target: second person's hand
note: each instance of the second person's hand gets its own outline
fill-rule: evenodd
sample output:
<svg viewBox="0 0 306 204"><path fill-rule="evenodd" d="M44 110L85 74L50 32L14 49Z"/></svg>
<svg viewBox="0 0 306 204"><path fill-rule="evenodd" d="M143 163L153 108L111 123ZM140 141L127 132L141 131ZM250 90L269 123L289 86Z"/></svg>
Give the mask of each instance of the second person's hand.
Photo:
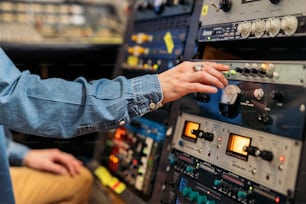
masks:
<svg viewBox="0 0 306 204"><path fill-rule="evenodd" d="M72 176L78 175L82 166L82 162L80 161L72 155L68 153L60 151L59 149L32 149L26 154L23 162L25 166L27 166L34 169L39 170L45 171L57 174L64 175L68 174Z"/></svg>

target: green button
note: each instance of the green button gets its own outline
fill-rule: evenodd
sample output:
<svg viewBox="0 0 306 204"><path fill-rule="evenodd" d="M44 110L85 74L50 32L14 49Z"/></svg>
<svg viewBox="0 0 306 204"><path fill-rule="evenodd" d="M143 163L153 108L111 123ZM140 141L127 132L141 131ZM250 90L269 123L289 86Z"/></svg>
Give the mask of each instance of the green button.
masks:
<svg viewBox="0 0 306 204"><path fill-rule="evenodd" d="M199 196L197 200L197 204L205 204L207 200L207 197L204 195L200 195L202 196Z"/></svg>
<svg viewBox="0 0 306 204"><path fill-rule="evenodd" d="M238 191L237 194L238 198L246 198L247 197L247 193L244 191Z"/></svg>
<svg viewBox="0 0 306 204"><path fill-rule="evenodd" d="M194 201L198 199L199 195L199 192L195 191L194 191L190 192L190 193L189 197L190 201Z"/></svg>
<svg viewBox="0 0 306 204"><path fill-rule="evenodd" d="M206 204L215 204L215 201L213 200L207 200Z"/></svg>
<svg viewBox="0 0 306 204"><path fill-rule="evenodd" d="M214 185L217 186L219 186L222 182L222 180L216 179L214 181Z"/></svg>
<svg viewBox="0 0 306 204"><path fill-rule="evenodd" d="M192 191L190 187L184 187L182 191L183 196L186 197L184 196L189 196L190 192Z"/></svg>
<svg viewBox="0 0 306 204"><path fill-rule="evenodd" d="M229 73L232 75L236 75L237 74L236 70L229 70Z"/></svg>
<svg viewBox="0 0 306 204"><path fill-rule="evenodd" d="M186 169L187 172L192 173L194 170L195 169L191 166L187 166Z"/></svg>

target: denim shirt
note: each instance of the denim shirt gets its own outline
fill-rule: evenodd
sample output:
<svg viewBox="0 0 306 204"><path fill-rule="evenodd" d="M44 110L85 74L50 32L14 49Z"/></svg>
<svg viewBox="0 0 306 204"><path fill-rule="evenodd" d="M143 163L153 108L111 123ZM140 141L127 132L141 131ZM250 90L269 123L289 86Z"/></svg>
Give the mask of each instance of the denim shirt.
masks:
<svg viewBox="0 0 306 204"><path fill-rule="evenodd" d="M12 166L19 166L23 165L23 161L25 156L30 150L30 148L22 144L16 142L12 140L12 135L11 131L3 126L0 125L0 134L4 133L4 136L7 140L7 156L9 160L9 165Z"/></svg>
<svg viewBox="0 0 306 204"><path fill-rule="evenodd" d="M56 78L41 80L39 76L33 75L28 71L20 72L0 47L0 124L9 128L23 133L42 136L67 138L96 131L111 129L126 123L134 116L141 116L160 107L162 99L162 91L156 74L146 75L129 79L122 76L112 80L104 79L96 80L89 82L81 77L73 81L68 81ZM0 133L0 203L15 203L12 199L12 195L5 191L11 191L7 160L5 150L5 136Z"/></svg>

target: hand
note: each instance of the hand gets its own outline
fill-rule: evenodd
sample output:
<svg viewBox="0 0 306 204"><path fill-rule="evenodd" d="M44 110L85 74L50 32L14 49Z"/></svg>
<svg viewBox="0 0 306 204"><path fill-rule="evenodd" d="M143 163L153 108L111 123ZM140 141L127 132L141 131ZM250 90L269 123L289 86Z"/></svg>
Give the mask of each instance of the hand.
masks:
<svg viewBox="0 0 306 204"><path fill-rule="evenodd" d="M228 84L227 80L221 72L224 71L228 71L229 69L228 65L219 64L212 62L191 62L185 61L175 67L159 74L158 76L163 93L163 104L173 101L187 94L197 92L216 93L218 88L223 88ZM193 67L195 65L202 65L201 71L196 71Z"/></svg>
<svg viewBox="0 0 306 204"><path fill-rule="evenodd" d="M31 149L26 155L23 161L24 165L37 170L46 171L57 174L64 175L68 174L72 176L78 175L82 166L82 162L77 159L72 155L61 151L57 149L43 149L37 150Z"/></svg>

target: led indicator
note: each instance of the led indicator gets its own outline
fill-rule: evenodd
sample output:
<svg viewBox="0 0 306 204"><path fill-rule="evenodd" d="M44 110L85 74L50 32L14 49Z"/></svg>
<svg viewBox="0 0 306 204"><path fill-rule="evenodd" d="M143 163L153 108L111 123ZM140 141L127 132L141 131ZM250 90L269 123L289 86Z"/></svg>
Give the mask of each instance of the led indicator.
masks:
<svg viewBox="0 0 306 204"><path fill-rule="evenodd" d="M138 163L138 162L135 158L132 162L133 165L137 165Z"/></svg>
<svg viewBox="0 0 306 204"><path fill-rule="evenodd" d="M110 155L109 160L114 163L118 163L119 161L119 160L116 156L112 155Z"/></svg>
<svg viewBox="0 0 306 204"><path fill-rule="evenodd" d="M279 159L280 162L284 162L285 160L285 156L280 156Z"/></svg>
<svg viewBox="0 0 306 204"><path fill-rule="evenodd" d="M275 203L279 203L280 202L280 198L278 197L275 198Z"/></svg>

